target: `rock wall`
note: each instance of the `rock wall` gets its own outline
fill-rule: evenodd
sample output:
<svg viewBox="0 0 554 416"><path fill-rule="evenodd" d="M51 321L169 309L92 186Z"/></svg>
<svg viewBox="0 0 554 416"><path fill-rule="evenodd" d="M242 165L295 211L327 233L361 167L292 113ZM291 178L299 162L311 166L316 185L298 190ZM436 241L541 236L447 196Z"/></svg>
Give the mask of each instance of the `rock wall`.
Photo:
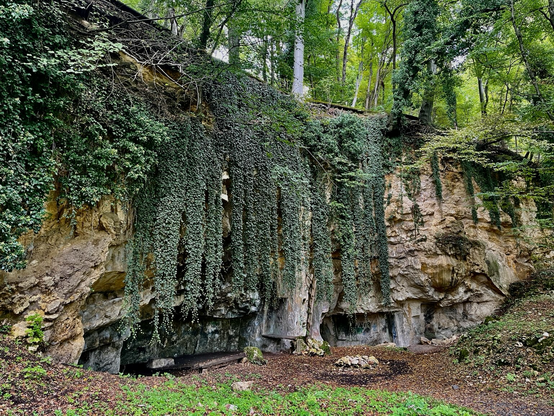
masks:
<svg viewBox="0 0 554 416"><path fill-rule="evenodd" d="M492 314L508 293L510 283L526 278L533 270L529 252L521 237L517 239L512 233L510 216L501 213L502 229L491 223L488 211L482 207L477 209L478 223L474 224L471 212L471 201L465 189L463 174L458 165L443 159L441 169L443 189L443 201L437 200L431 172L425 172L421 177L421 189L416 198L424 222L416 229L411 212L413 203L402 190L403 182L396 177L388 177L390 201L386 209L391 279L391 296L394 304L384 308L378 296L373 295L359 300L355 320L346 319L340 300L340 281L335 284L335 300L329 305L319 304L313 327L314 337L320 335L329 340L332 345L373 344L392 341L401 346L417 343L421 336L429 338L447 338L479 323ZM523 224L533 223L534 206L522 206L518 214Z"/></svg>
<svg viewBox="0 0 554 416"><path fill-rule="evenodd" d="M14 336L25 335L26 324L23 318L36 312L44 316L44 331L48 354L59 362L77 362L85 345L84 336L87 331L111 323L120 318L122 301L121 297L126 266L125 244L129 236L130 217L124 207L108 199L103 200L96 208L79 210L72 219L64 206L57 205L55 196L51 195L46 207L46 218L40 232L34 236L32 232L22 237L22 241L27 248L28 266L23 270L10 273L0 273L0 317L16 323L13 328ZM101 309L87 310L87 306L105 294L110 302L103 302Z"/></svg>
<svg viewBox="0 0 554 416"><path fill-rule="evenodd" d="M29 265L24 270L0 274L0 318L14 322L14 335L23 337L26 326L24 317L35 312L44 316L47 353L58 361L82 364L99 370L117 372L121 366L146 362L151 359L198 353L237 350L249 344L273 351L290 348L290 340L305 335L328 340L332 345L373 344L392 341L401 347L416 343L423 334L428 338L445 338L479 323L499 306L512 282L526 278L533 270L529 253L520 239L512 235L509 216L502 214L502 230L491 224L487 210L478 208L478 224L473 224L470 200L466 192L461 171L456 164L442 160L443 202L437 200L430 172L421 174L421 189L416 198L424 221L416 228L411 212L413 202L405 195L401 179L392 175L387 178L388 190L387 218L391 278L392 305L383 305L377 279L369 296L360 296L354 317L346 316L340 274L340 258L335 258L334 294L331 302L313 302L313 279L308 270L303 271L293 295L281 298L273 305L264 304L256 293L250 293L238 302L230 301L231 284L224 286L212 311L203 313L197 322L188 322L176 315L174 334L163 345L154 347L150 342L152 290L147 287L142 294L143 321L140 335L132 340L122 320L125 304L123 296L126 267L126 243L131 235L132 210L107 198L101 201L96 208L77 211L73 225L63 206L58 206L53 196L47 206L48 214L40 233L24 235L23 241L27 248ZM534 217L533 206L523 206L518 214L522 223L531 223ZM229 222L226 213L223 226L228 232Z"/></svg>

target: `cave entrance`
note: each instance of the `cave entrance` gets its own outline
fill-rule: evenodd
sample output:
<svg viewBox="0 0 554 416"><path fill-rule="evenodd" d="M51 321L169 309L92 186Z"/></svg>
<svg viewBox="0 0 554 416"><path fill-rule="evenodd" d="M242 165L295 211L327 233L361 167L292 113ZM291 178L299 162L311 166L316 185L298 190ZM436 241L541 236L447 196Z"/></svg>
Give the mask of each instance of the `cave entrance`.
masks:
<svg viewBox="0 0 554 416"><path fill-rule="evenodd" d="M357 314L353 316L342 314L331 315L324 318L321 323L320 329L320 333L323 339L333 346L372 345L376 345L385 342L390 342L398 338L395 314L391 313L361 314Z"/></svg>
<svg viewBox="0 0 554 416"><path fill-rule="evenodd" d="M192 355L185 355L173 358L163 358L153 359L145 363L129 364L121 367L122 374L143 375L152 375L156 373L181 371L194 372L201 372L209 368L219 368L240 362L246 357L244 352L235 351L233 352L221 352Z"/></svg>
<svg viewBox="0 0 554 416"><path fill-rule="evenodd" d="M436 329L434 319L435 313L437 309L437 305L438 304L434 303L421 304L421 309L424 316L424 336L428 339L436 339Z"/></svg>

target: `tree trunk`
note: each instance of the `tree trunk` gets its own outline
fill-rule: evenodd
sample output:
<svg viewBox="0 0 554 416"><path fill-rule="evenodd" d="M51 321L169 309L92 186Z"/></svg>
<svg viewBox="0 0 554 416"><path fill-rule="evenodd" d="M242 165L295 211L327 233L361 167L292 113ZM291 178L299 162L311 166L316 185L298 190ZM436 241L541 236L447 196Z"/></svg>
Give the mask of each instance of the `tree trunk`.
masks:
<svg viewBox="0 0 554 416"><path fill-rule="evenodd" d="M228 26L229 33L229 37L231 37L232 24L228 25L229 22L232 18L235 13L242 2L242 0L234 0L233 5L230 11L219 25L219 29L215 38L213 44L212 48L210 52L210 56L212 56L219 45L219 40L223 31L224 27ZM238 48L240 45L240 34L236 30L234 36L239 38L234 40L236 43L237 51L238 55ZM229 39L229 43L231 43L231 39ZM229 51L231 48L229 46Z"/></svg>
<svg viewBox="0 0 554 416"><path fill-rule="evenodd" d="M347 31L345 39L343 54L342 65L342 72L341 85L345 85L347 60L349 44L352 30L356 17L360 7L364 0L360 0L354 8L355 0L351 0L350 9L350 14Z"/></svg>
<svg viewBox="0 0 554 416"><path fill-rule="evenodd" d="M232 23L228 28L228 36L229 58L229 64L236 66L240 66L240 35Z"/></svg>
<svg viewBox="0 0 554 416"><path fill-rule="evenodd" d="M374 85L373 100L374 98L373 108L377 107L378 103L378 91L380 83L380 77L382 68L380 64L377 69L375 81Z"/></svg>
<svg viewBox="0 0 554 416"><path fill-rule="evenodd" d="M554 31L554 0L549 0L548 5L548 19Z"/></svg>
<svg viewBox="0 0 554 416"><path fill-rule="evenodd" d="M549 111L546 103L538 84L534 70L528 58L529 52L525 47L520 29L516 22L515 15L514 4L514 0L510 0L511 19L512 23L519 47L522 59L525 65L526 70L528 75L535 90L536 95L535 99L539 101L543 109L550 120L554 120L553 114Z"/></svg>
<svg viewBox="0 0 554 416"><path fill-rule="evenodd" d="M369 74L367 87L366 92L365 103L364 107L367 111L369 109L371 97L371 85L373 74L373 62L374 61L370 60L369 69Z"/></svg>
<svg viewBox="0 0 554 416"><path fill-rule="evenodd" d="M269 41L270 43L270 57L269 55L270 63L270 85L272 86L274 85L275 75L275 49L276 49L275 45L275 41L272 37Z"/></svg>
<svg viewBox="0 0 554 416"><path fill-rule="evenodd" d="M359 64L358 71L358 75L357 75L355 91L354 97L352 103L351 107L355 107L357 101L359 90L360 85L362 80L363 72L363 59L362 59Z"/></svg>
<svg viewBox="0 0 554 416"><path fill-rule="evenodd" d="M303 97L303 88L304 66L304 40L303 36L305 12L305 0L298 0L296 8L296 22L294 54L294 63L292 94L302 101Z"/></svg>
<svg viewBox="0 0 554 416"><path fill-rule="evenodd" d="M392 11L386 1L382 4L388 14L391 21L392 31L392 39L393 45L392 58L392 62L393 70L397 69L396 68L397 41L397 23L396 14L404 7L408 4L407 2L397 5Z"/></svg>
<svg viewBox="0 0 554 416"><path fill-rule="evenodd" d="M339 3L337 7L336 14L337 27L336 44L337 48L336 53L336 64L337 82L340 82L340 39L342 27L341 25L340 10L342 6L342 1L344 0L339 0Z"/></svg>
<svg viewBox="0 0 554 416"><path fill-rule="evenodd" d="M486 116L487 112L488 96L488 81L484 82L483 81L479 76L478 81L479 95L481 111L482 116Z"/></svg>
<svg viewBox="0 0 554 416"><path fill-rule="evenodd" d="M214 2L216 0L206 0L206 7L204 11L203 23L202 28L199 39L199 44L200 48L205 50L207 47L207 43L210 36L210 32L212 21Z"/></svg>
<svg viewBox="0 0 554 416"><path fill-rule="evenodd" d="M434 100L435 86L433 78L431 84L426 87L424 91L422 103L419 114L419 119L423 124L430 125L432 124L432 113ZM437 68L433 59L428 62L428 71L431 77L434 78Z"/></svg>
<svg viewBox="0 0 554 416"><path fill-rule="evenodd" d="M263 36L262 60L262 78L267 84L267 74L268 70L267 66L268 52L268 41L267 36Z"/></svg>
<svg viewBox="0 0 554 416"><path fill-rule="evenodd" d="M175 17L175 10L172 6L168 11L168 16L170 24L170 28L171 32L174 36L178 36L179 34L179 27L177 23L177 21Z"/></svg>

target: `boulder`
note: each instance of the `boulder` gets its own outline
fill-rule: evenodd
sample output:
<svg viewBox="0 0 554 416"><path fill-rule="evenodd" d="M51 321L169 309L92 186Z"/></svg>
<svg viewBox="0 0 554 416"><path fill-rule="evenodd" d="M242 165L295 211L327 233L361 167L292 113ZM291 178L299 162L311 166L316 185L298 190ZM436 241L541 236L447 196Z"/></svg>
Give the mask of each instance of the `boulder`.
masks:
<svg viewBox="0 0 554 416"><path fill-rule="evenodd" d="M252 389L253 381L246 381L242 382L236 382L232 383L231 387L233 391L248 391Z"/></svg>
<svg viewBox="0 0 554 416"><path fill-rule="evenodd" d="M257 347L249 346L251 347L246 347L244 348L244 352L248 361L249 362L253 364L260 365L264 365L268 362L263 357L261 350Z"/></svg>

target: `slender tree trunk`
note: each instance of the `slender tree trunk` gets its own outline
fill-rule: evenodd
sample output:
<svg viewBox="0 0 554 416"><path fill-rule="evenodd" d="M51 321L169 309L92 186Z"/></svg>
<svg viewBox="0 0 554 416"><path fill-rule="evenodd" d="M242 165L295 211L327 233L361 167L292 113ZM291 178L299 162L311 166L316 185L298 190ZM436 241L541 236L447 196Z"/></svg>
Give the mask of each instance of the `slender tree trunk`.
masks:
<svg viewBox="0 0 554 416"><path fill-rule="evenodd" d="M397 5L392 11L389 6L385 0L382 4L388 14L391 21L392 31L392 43L393 41L392 62L393 69L394 71L396 68L397 42L397 23L396 14L400 12L400 10L408 4L407 2Z"/></svg>
<svg viewBox="0 0 554 416"><path fill-rule="evenodd" d="M379 94L379 87L382 86L384 87L383 79L385 75L384 71L387 64L386 59L386 52L388 49L389 42L384 42L384 43L381 55L379 59L374 88L373 96L374 104L373 106L374 108L378 106Z"/></svg>
<svg viewBox="0 0 554 416"><path fill-rule="evenodd" d="M336 66L337 82L340 82L340 38L342 29L341 22L340 10L341 10L343 0L339 0L339 3L337 7L336 14L337 27L336 44L337 49L336 52Z"/></svg>
<svg viewBox="0 0 554 416"><path fill-rule="evenodd" d="M267 81L267 72L268 46L268 41L267 36L263 36L262 60L262 78L266 83Z"/></svg>
<svg viewBox="0 0 554 416"><path fill-rule="evenodd" d="M378 105L378 97L379 99L378 91L380 83L380 78L382 67L380 64L377 70L374 86L373 99L374 99L373 108L377 107Z"/></svg>
<svg viewBox="0 0 554 416"><path fill-rule="evenodd" d="M315 83L313 75L313 73L310 73L309 76L309 82L312 98L317 99L317 98L315 95L316 90L315 87ZM309 55L307 61L309 66L314 65L315 65L316 59ZM310 60L311 57L311 62Z"/></svg>
<svg viewBox="0 0 554 416"><path fill-rule="evenodd" d="M479 96L480 101L481 113L483 117L486 116L487 112L488 96L488 81L484 82L483 81L481 77L477 78L478 82Z"/></svg>
<svg viewBox="0 0 554 416"><path fill-rule="evenodd" d="M358 71L358 75L357 75L355 91L354 97L352 103L351 107L355 107L357 101L360 85L362 80L363 72L363 59L362 59L359 64Z"/></svg>
<svg viewBox="0 0 554 416"><path fill-rule="evenodd" d="M436 73L437 68L433 59L428 62L428 71L432 79L431 83L425 89L423 96L422 104L420 110L419 115L419 119L423 124L430 125L432 124L432 113L434 101L435 85L433 79Z"/></svg>
<svg viewBox="0 0 554 416"><path fill-rule="evenodd" d="M503 115L505 111L507 103L508 103L509 97L510 92L509 83L506 82L505 84L506 88L506 93L502 108L501 114Z"/></svg>
<svg viewBox="0 0 554 416"><path fill-rule="evenodd" d="M550 119L554 120L553 114L549 111L544 98L539 87L534 70L529 60L529 51L526 49L520 29L516 22L514 6L514 0L510 0L511 19L514 30L518 43L521 55L528 75L535 90L536 96L536 100L540 101L542 108Z"/></svg>
<svg viewBox="0 0 554 416"><path fill-rule="evenodd" d="M275 42L274 67L274 73L276 84L280 87L284 89L288 89L288 86L285 80L284 82L281 76L281 75L276 69L277 66L276 61L283 53L283 46L279 40L278 40L276 41Z"/></svg>
<svg viewBox="0 0 554 416"><path fill-rule="evenodd" d="M368 82L366 91L365 104L364 106L365 110L368 110L370 106L371 94L371 85L373 74L373 61L371 58L369 66L369 71Z"/></svg>
<svg viewBox="0 0 554 416"><path fill-rule="evenodd" d="M175 17L175 10L172 6L168 11L168 16L170 24L170 28L171 32L174 36L178 36L179 34L179 27L177 23L177 21Z"/></svg>
<svg viewBox="0 0 554 416"><path fill-rule="evenodd" d="M210 36L210 32L212 21L214 2L216 0L206 0L206 7L204 11L203 23L202 28L199 39L199 44L200 48L205 50L207 47L207 43Z"/></svg>
<svg viewBox="0 0 554 416"><path fill-rule="evenodd" d="M393 70L397 69L396 68L396 64L397 46L397 33L396 20L392 19L391 18L392 30L392 37L393 45L392 58L392 62Z"/></svg>
<svg viewBox="0 0 554 416"><path fill-rule="evenodd" d="M354 25L355 19L360 7L364 0L360 0L354 7L355 0L351 0L350 7L350 14L347 31L345 39L343 54L342 65L342 73L341 84L344 85L346 78L346 72L348 51L352 29Z"/></svg>
<svg viewBox="0 0 554 416"><path fill-rule="evenodd" d="M240 66L240 34L232 24L228 26L228 35L229 57L229 64L236 66Z"/></svg>
<svg viewBox="0 0 554 416"><path fill-rule="evenodd" d="M219 45L219 41L222 33L225 26L228 26L228 23L236 12L238 8L241 4L243 0L234 0L233 5L230 11L224 19L219 25L218 32L214 40L212 48L209 55L213 55L215 51ZM236 45L240 45L240 34L237 31L236 35L239 37ZM230 26L228 30L231 30Z"/></svg>
<svg viewBox="0 0 554 416"><path fill-rule="evenodd" d="M270 85L272 86L274 85L275 73L275 40L272 38L270 38Z"/></svg>
<svg viewBox="0 0 554 416"><path fill-rule="evenodd" d="M296 31L295 36L294 59L294 64L292 93L299 99L303 99L303 89L304 67L304 41L303 34L304 30L305 6L305 0L298 0L296 7Z"/></svg>
<svg viewBox="0 0 554 416"><path fill-rule="evenodd" d="M554 0L549 0L548 5L548 14L547 18L554 31Z"/></svg>

